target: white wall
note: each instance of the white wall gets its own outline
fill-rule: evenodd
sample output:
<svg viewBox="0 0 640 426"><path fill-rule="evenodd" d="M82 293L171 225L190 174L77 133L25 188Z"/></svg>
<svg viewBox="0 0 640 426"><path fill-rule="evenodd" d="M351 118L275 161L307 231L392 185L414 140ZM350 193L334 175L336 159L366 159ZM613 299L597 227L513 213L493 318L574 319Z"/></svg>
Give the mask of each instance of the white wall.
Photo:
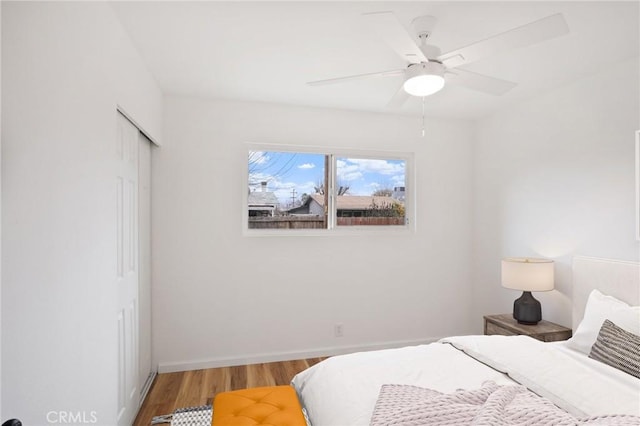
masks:
<svg viewBox="0 0 640 426"><path fill-rule="evenodd" d="M571 326L571 256L582 255L632 260L640 259L640 244L634 237L635 200L634 179L634 131L640 128L639 65L636 59L612 65L602 72L513 107L478 122L474 156L473 190L474 204L473 240L475 317L491 313L510 312L519 292L500 287L500 258L507 256L536 256L552 258L556 261L556 291L534 294L543 304L543 318Z"/></svg>
<svg viewBox="0 0 640 426"><path fill-rule="evenodd" d="M153 219L153 351L162 371L273 359L297 358L308 354L338 352L347 348L421 340L468 331L470 230L470 143L472 125L462 121L427 121L427 139L420 138L421 118L252 103L199 100L169 96L165 100L165 145L154 152L152 201ZM417 175L417 233L409 235L330 237L247 237L242 234L243 165L247 160L247 142L415 152ZM344 338L335 338L333 333L335 323L344 323Z"/></svg>
<svg viewBox="0 0 640 426"><path fill-rule="evenodd" d="M47 424L47 412L55 412L48 420L59 420L58 412L82 413L90 421L92 411L100 424L115 425L117 365L115 270L116 266L116 150L116 106L120 105L153 136L160 138L162 118L162 95L131 44L108 4L93 2L2 2L2 374L2 410L4 418L18 417L26 424Z"/></svg>

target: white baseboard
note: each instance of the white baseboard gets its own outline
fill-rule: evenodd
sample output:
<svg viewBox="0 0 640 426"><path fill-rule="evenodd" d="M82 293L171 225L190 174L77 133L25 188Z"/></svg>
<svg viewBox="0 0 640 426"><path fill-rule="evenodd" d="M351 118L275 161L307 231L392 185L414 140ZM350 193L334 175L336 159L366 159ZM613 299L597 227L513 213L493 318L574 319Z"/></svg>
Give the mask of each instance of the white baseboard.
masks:
<svg viewBox="0 0 640 426"><path fill-rule="evenodd" d="M425 338L427 339L404 341L397 341L355 346L350 346L330 347L305 351L297 351L274 353L253 354L244 356L223 358L215 358L177 362L160 362L158 365L158 373L166 373L204 369L273 362L339 355L356 352L376 350L409 346L431 343L441 338Z"/></svg>

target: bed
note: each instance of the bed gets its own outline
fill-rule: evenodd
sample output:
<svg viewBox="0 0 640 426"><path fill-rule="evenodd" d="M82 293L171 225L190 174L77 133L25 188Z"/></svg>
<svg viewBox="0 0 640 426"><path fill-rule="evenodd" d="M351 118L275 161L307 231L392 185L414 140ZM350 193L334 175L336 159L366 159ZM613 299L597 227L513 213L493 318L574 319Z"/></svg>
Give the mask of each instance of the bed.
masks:
<svg viewBox="0 0 640 426"><path fill-rule="evenodd" d="M638 369L640 322L640 263L582 257L574 257L573 262L573 338L564 342L544 343L526 336L462 336L446 338L431 344L351 354L332 357L296 375L292 382L312 426L454 424L476 424L539 424L544 419L545 424L640 424L640 381Z"/></svg>

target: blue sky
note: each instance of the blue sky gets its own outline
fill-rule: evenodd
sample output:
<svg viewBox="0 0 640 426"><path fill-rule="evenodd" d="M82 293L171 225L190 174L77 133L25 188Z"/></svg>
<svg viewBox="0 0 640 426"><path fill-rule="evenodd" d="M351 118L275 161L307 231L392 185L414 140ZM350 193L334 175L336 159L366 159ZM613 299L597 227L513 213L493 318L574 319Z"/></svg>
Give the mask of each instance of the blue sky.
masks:
<svg viewBox="0 0 640 426"><path fill-rule="evenodd" d="M260 190L260 182L266 181L268 191L274 192L283 205L291 203L294 189L296 202L300 200L300 196L304 193L311 194L315 192L314 187L322 182L324 174L324 155L318 154L266 151L250 151L249 156L249 185L251 190ZM355 195L370 195L377 189L388 188L392 189L396 186L405 186L405 160L363 159L351 157L337 157L337 186L349 186L348 194Z"/></svg>

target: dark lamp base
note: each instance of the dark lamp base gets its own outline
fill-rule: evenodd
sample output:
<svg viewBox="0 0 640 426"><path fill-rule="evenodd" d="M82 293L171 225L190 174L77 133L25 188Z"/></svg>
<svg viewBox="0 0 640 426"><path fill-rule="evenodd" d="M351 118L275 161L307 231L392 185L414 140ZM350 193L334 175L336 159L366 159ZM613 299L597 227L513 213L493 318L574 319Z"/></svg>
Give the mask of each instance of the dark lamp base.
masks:
<svg viewBox="0 0 640 426"><path fill-rule="evenodd" d="M520 324L531 325L535 325L542 319L541 312L541 305L539 301L535 299L529 291L524 291L520 298L519 298L514 301L513 316Z"/></svg>

